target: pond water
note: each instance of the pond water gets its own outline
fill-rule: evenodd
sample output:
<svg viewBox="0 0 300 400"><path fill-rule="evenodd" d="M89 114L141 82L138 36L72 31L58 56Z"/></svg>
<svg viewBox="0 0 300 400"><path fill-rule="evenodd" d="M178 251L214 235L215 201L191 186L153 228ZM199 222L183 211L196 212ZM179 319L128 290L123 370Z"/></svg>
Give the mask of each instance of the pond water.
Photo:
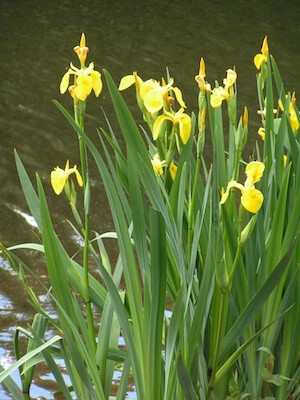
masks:
<svg viewBox="0 0 300 400"><path fill-rule="evenodd" d="M72 130L53 104L51 99L57 99L72 113L72 103L69 95L61 96L58 89L60 81L70 62L77 63L76 56L71 50L79 41L81 32L85 32L89 49L88 61L94 61L96 70L107 68L117 83L121 77L136 70L143 79L153 78L158 79L165 75L165 66L169 68L177 86L182 89L188 112L197 111L197 100L198 88L193 77L198 73L200 56L205 58L207 79L213 85L216 79L220 81L226 74L226 69L235 67L238 74L238 99L240 113L247 104L250 118L249 141L253 144L257 138L257 130L260 121L256 113L257 105L255 69L253 62L254 55L259 52L264 36L268 35L270 49L281 71L286 90L299 92L299 7L283 1L260 0L244 1L172 0L133 1L103 0L77 1L1 0L0 7L1 28L0 33L1 48L0 149L0 241L6 246L27 242L37 241L35 224L28 212L16 171L13 152L16 148L32 180L38 171L44 185L55 228L70 254L76 252L77 240L65 219L72 217L64 196L56 196L50 187L49 178L50 171L57 165L63 167L68 157L72 164L79 163L77 141ZM27 302L28 298L19 281L4 259L0 256L0 362L4 367L13 362L13 337L16 326L26 327L32 320L34 314ZM103 107L116 132L120 136L107 90L105 86L98 100L92 96L88 99L86 122L86 131L92 139L96 139L96 130L99 126L106 127L101 107ZM91 165L93 205L93 228L102 233L111 229L111 222L106 198L96 173ZM48 282L45 264L41 256L33 252L25 252L22 256L43 284ZM32 392L32 397L53 398L49 384L50 377L41 370ZM28 281L50 312L52 307L45 297L41 284L28 275ZM128 90L124 95L138 122L142 122L136 106L134 90ZM0 400L12 398L0 384Z"/></svg>

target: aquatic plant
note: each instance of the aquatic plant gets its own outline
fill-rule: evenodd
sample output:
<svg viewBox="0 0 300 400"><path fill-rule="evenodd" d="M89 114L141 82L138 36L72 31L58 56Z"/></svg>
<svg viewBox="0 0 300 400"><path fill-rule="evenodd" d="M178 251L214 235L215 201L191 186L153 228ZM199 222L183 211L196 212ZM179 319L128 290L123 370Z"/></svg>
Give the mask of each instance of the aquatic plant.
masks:
<svg viewBox="0 0 300 400"><path fill-rule="evenodd" d="M106 69L104 75L120 128L116 133L107 120L108 133L103 127L99 132L99 142L93 143L83 128L86 102L93 88L97 97L102 89L101 75L94 70L94 65L85 66L88 49L83 35L80 44L74 48L80 60L80 70L72 65L62 79L61 92L66 92L70 76L74 74L74 84L69 88L74 104L74 118L55 100L56 106L74 130L79 143L80 168L55 168L51 175L52 187L58 195L64 190L74 216L73 230L83 239L79 249L83 256L81 262L69 255L54 231L42 183L37 175L37 193L17 153L16 164L28 206L40 230L42 244L26 244L10 248L1 247L3 254L18 274L29 293L37 314L30 329L17 329L15 344L17 363L0 373L0 379L17 399L28 399L35 366L42 361L47 363L66 399L125 399L131 377L139 400L202 399L296 399L299 395L299 320L300 208L299 115L294 94L286 93L275 60L270 54L266 37L261 52L255 56L259 102L264 141L260 141L250 154L244 156L248 133L248 110L237 120L237 71L228 68L223 84L212 89L206 79L205 62L201 57L199 73L195 78L199 87L198 116L189 114L181 92L168 74L161 84L154 79L144 80L135 72L122 79L118 88ZM57 318L50 317L26 281L27 267L14 250L22 247L44 252L50 280L49 292L56 307ZM115 232L90 233L90 217L91 190L89 182L88 161L90 156L94 158L108 198ZM135 84L137 102L146 124L143 128L137 126L120 92ZM116 239L119 255L114 266L102 240L108 237ZM208 164L204 150L207 130L211 136L213 147L212 161ZM29 342L26 354L21 356L18 343L19 332L28 336ZM63 359L72 385L67 386L56 359ZM22 389L8 376L18 367L21 375ZM122 373L116 391L111 391L115 368ZM58 333L49 339L44 336L51 325ZM76 200L79 192L83 197L83 210L79 209ZM118 140L120 132L125 141L125 148L121 147ZM227 109L229 127L222 120ZM79 187L73 185L72 172L76 176ZM125 346L119 344L119 335L124 338ZM227 149L224 138L229 135Z"/></svg>

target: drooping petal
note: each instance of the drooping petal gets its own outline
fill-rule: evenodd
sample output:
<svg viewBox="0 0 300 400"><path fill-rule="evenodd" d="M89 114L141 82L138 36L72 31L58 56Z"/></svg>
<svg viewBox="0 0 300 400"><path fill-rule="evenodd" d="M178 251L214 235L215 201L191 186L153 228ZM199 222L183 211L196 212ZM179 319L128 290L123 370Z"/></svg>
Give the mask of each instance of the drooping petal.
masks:
<svg viewBox="0 0 300 400"><path fill-rule="evenodd" d="M183 144L186 144L189 139L191 131L191 120L190 116L186 114L182 114L182 115L179 120L179 133Z"/></svg>
<svg viewBox="0 0 300 400"><path fill-rule="evenodd" d="M262 140L265 140L265 128L261 127L258 129L258 134L261 136Z"/></svg>
<svg viewBox="0 0 300 400"><path fill-rule="evenodd" d="M119 86L119 90L121 91L126 89L131 86L135 83L135 79L134 75L125 75L121 80Z"/></svg>
<svg viewBox="0 0 300 400"><path fill-rule="evenodd" d="M257 54L254 58L254 63L255 65L258 70L260 69L262 64L267 62L267 57L262 54Z"/></svg>
<svg viewBox="0 0 300 400"><path fill-rule="evenodd" d="M96 96L97 97L98 97L102 90L103 84L102 86L101 74L97 71L92 71L90 75L90 76L92 80L92 85L94 92Z"/></svg>
<svg viewBox="0 0 300 400"><path fill-rule="evenodd" d="M183 99L181 90L179 88L175 87L173 88L172 88L175 94L176 99L181 107L186 108L186 105Z"/></svg>
<svg viewBox="0 0 300 400"><path fill-rule="evenodd" d="M257 213L261 207L263 203L264 197L262 193L257 189L253 188L246 189L242 194L241 198L241 202L244 208L248 211L252 213Z"/></svg>
<svg viewBox="0 0 300 400"><path fill-rule="evenodd" d="M74 165L74 172L76 176L78 184L78 185L82 187L83 185L83 181L81 175L77 169L76 165L75 167Z"/></svg>
<svg viewBox="0 0 300 400"><path fill-rule="evenodd" d="M51 173L50 178L52 187L55 193L58 195L62 192L66 182L68 176L66 173L66 171L58 167L56 167Z"/></svg>
<svg viewBox="0 0 300 400"><path fill-rule="evenodd" d="M78 77L77 81L77 85L74 90L75 94L80 100L85 101L88 96L91 92L93 87L93 82L91 76L82 75Z"/></svg>
<svg viewBox="0 0 300 400"><path fill-rule="evenodd" d="M147 110L153 114L154 113L160 110L163 106L163 97L161 89L159 87L148 91L145 95L143 99L144 100L144 104Z"/></svg>
<svg viewBox="0 0 300 400"><path fill-rule="evenodd" d="M160 131L162 125L165 120L171 120L173 123L173 119L170 117L163 115L159 115L161 116L158 116L153 125L153 130L152 135L153 133L153 139L156 140L158 138Z"/></svg>
<svg viewBox="0 0 300 400"><path fill-rule="evenodd" d="M74 71L70 68L63 76L60 85L60 92L61 94L65 93L68 88L69 84L69 79L71 74L74 74Z"/></svg>
<svg viewBox="0 0 300 400"><path fill-rule="evenodd" d="M234 187L235 188L237 188L243 193L245 189L243 185L239 183L234 180L230 180L228 184L225 192L222 192L222 196L220 202L220 204L224 204L226 201L229 195L230 189Z"/></svg>

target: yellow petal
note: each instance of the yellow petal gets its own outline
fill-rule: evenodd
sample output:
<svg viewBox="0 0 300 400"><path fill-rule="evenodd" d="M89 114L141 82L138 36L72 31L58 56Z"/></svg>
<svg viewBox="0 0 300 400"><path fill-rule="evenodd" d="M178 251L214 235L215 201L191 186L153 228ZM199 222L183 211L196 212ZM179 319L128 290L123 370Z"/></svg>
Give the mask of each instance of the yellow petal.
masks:
<svg viewBox="0 0 300 400"><path fill-rule="evenodd" d="M135 83L135 79L134 75L127 75L122 78L119 85L119 90L121 91L126 89L131 86Z"/></svg>
<svg viewBox="0 0 300 400"><path fill-rule="evenodd" d="M189 139L191 131L191 120L190 116L186 114L182 114L182 116L179 120L179 131L181 139L184 144L186 144Z"/></svg>
<svg viewBox="0 0 300 400"><path fill-rule="evenodd" d="M234 187L235 188L237 188L243 193L245 189L243 185L239 183L234 180L232 180L228 183L226 191L222 193L222 195L221 199L220 204L224 204L226 201L229 195L230 189Z"/></svg>
<svg viewBox="0 0 300 400"><path fill-rule="evenodd" d="M186 108L185 102L183 100L182 93L179 88L175 87L173 88L172 88L175 94L175 96L178 102L181 107Z"/></svg>
<svg viewBox="0 0 300 400"><path fill-rule="evenodd" d="M98 97L102 90L102 86L101 74L97 71L92 71L90 75L90 76L92 80L92 85L94 92L96 96L97 97Z"/></svg>
<svg viewBox="0 0 300 400"><path fill-rule="evenodd" d="M76 176L78 184L78 185L82 187L83 185L83 181L81 176L79 172L76 167L75 165L74 170L74 172Z"/></svg>
<svg viewBox="0 0 300 400"><path fill-rule="evenodd" d="M158 154L155 154L152 159L151 162L154 169L157 174L160 175L163 173L163 168L165 165L165 160L161 161L159 158Z"/></svg>
<svg viewBox="0 0 300 400"><path fill-rule="evenodd" d="M173 121L172 118L168 117L164 115L160 115L155 121L153 125L153 129L152 133L153 135L153 139L156 140L158 138L160 131L162 123L166 120L170 120Z"/></svg>
<svg viewBox="0 0 300 400"><path fill-rule="evenodd" d="M51 173L50 177L51 181L52 189L53 187L54 192L58 195L62 192L66 182L68 176L64 170L58 167L56 167Z"/></svg>
<svg viewBox="0 0 300 400"><path fill-rule="evenodd" d="M266 58L267 54L268 56L269 50L267 39L267 36L265 36L264 40L262 45L261 52Z"/></svg>
<svg viewBox="0 0 300 400"><path fill-rule="evenodd" d="M85 101L88 96L91 92L93 87L93 82L91 77L89 76L82 75L78 77L77 81L77 85L74 90L74 91L76 95L80 100Z"/></svg>
<svg viewBox="0 0 300 400"><path fill-rule="evenodd" d="M60 92L61 94L65 93L69 85L69 80L70 74L75 73L71 70L73 69L69 69L63 76L60 85Z"/></svg>
<svg viewBox="0 0 300 400"><path fill-rule="evenodd" d="M80 47L85 47L86 45L86 40L85 35L86 34L82 33L80 43Z"/></svg>
<svg viewBox="0 0 300 400"><path fill-rule="evenodd" d="M153 89L148 91L144 97L144 104L146 108L149 112L154 113L160 110L163 106L163 98L161 88L155 88Z"/></svg>
<svg viewBox="0 0 300 400"><path fill-rule="evenodd" d="M256 161L251 161L247 166L245 170L246 176L247 174L247 179L245 183L245 186L246 188L251 186L257 182L259 181L263 174L265 167L265 166L262 162Z"/></svg>
<svg viewBox="0 0 300 400"><path fill-rule="evenodd" d="M265 128L261 127L258 129L258 134L261 136L262 140L265 140Z"/></svg>
<svg viewBox="0 0 300 400"><path fill-rule="evenodd" d="M232 86L235 82L237 78L237 75L235 71L231 69L229 69L225 72L227 72L227 76L223 81L226 87L228 87Z"/></svg>
<svg viewBox="0 0 300 400"><path fill-rule="evenodd" d="M156 88L160 90L162 89L158 82L153 79L149 79L142 83L141 87L140 85L139 94L143 101L144 99L144 98L147 93L155 88Z"/></svg>
<svg viewBox="0 0 300 400"><path fill-rule="evenodd" d="M266 62L267 60L265 56L261 54L257 54L254 58L254 63L257 69L260 69L262 64Z"/></svg>
<svg viewBox="0 0 300 400"><path fill-rule="evenodd" d="M210 101L211 105L213 108L217 108L221 106L222 102L226 97L226 92L224 88L220 86L218 88L214 88L210 98Z"/></svg>
<svg viewBox="0 0 300 400"><path fill-rule="evenodd" d="M174 181L174 180L176 176L177 171L177 167L172 161L169 166L169 169L172 180Z"/></svg>
<svg viewBox="0 0 300 400"><path fill-rule="evenodd" d="M258 190L254 188L250 188L246 190L245 189L241 197L241 202L244 208L248 211L252 213L257 213L261 207L263 203L264 197L262 193Z"/></svg>
<svg viewBox="0 0 300 400"><path fill-rule="evenodd" d="M205 63L203 58L201 56L199 71L199 75L203 77L203 79L206 75L205 74Z"/></svg>

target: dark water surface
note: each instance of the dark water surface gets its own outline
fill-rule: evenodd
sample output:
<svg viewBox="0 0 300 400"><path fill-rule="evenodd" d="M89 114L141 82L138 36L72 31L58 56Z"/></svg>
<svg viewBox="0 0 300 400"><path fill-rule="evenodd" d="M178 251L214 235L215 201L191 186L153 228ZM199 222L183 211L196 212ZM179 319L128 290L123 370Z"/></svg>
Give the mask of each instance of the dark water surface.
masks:
<svg viewBox="0 0 300 400"><path fill-rule="evenodd" d="M253 58L260 50L264 36L268 34L270 50L274 56L280 69L286 90L299 92L300 61L299 54L299 8L295 2L254 0L250 1L235 0L229 1L159 1L108 1L0 0L1 81L0 104L0 240L6 246L20 243L37 241L35 223L30 217L16 172L13 153L16 148L30 176L34 182L36 171L40 175L47 195L55 229L71 255L78 247L77 239L65 220L72 217L64 196L56 196L50 187L49 178L50 171L57 165L63 167L68 157L72 164L79 163L77 141L74 133L52 103L52 99L57 99L72 113L72 103L69 94L60 95L59 88L60 79L68 67L70 61L78 65L76 56L71 49L79 43L81 31L85 32L89 49L88 62L95 61L95 70L108 69L117 83L121 77L136 70L143 79L154 78L159 80L165 73L165 67L168 66L177 86L182 89L188 112L197 111L197 100L198 88L193 77L198 73L200 56L205 58L207 79L214 87L214 80L222 80L228 68L235 66L238 74L238 99L240 113L245 104L249 107L250 120L249 141L253 143L257 138L257 130L260 120L256 114L257 104L255 70ZM16 326L26 327L32 320L33 312L27 302L28 298L16 276L0 255L0 363L5 367L14 361L12 340ZM105 109L118 137L120 136L106 87L97 100L92 94L87 103L86 130L91 138L97 140L96 130L99 126L106 127L101 108ZM102 233L111 229L110 217L106 198L92 163L91 166L93 209L92 228ZM42 284L48 282L45 264L40 254L27 252L22 255L34 273L40 277ZM53 398L49 389L49 376L41 370L32 393L33 397L43 396L48 399ZM51 304L47 302L42 286L29 276L28 280L51 313ZM135 103L134 89L123 93L137 120L141 122ZM0 400L12 399L0 385Z"/></svg>

